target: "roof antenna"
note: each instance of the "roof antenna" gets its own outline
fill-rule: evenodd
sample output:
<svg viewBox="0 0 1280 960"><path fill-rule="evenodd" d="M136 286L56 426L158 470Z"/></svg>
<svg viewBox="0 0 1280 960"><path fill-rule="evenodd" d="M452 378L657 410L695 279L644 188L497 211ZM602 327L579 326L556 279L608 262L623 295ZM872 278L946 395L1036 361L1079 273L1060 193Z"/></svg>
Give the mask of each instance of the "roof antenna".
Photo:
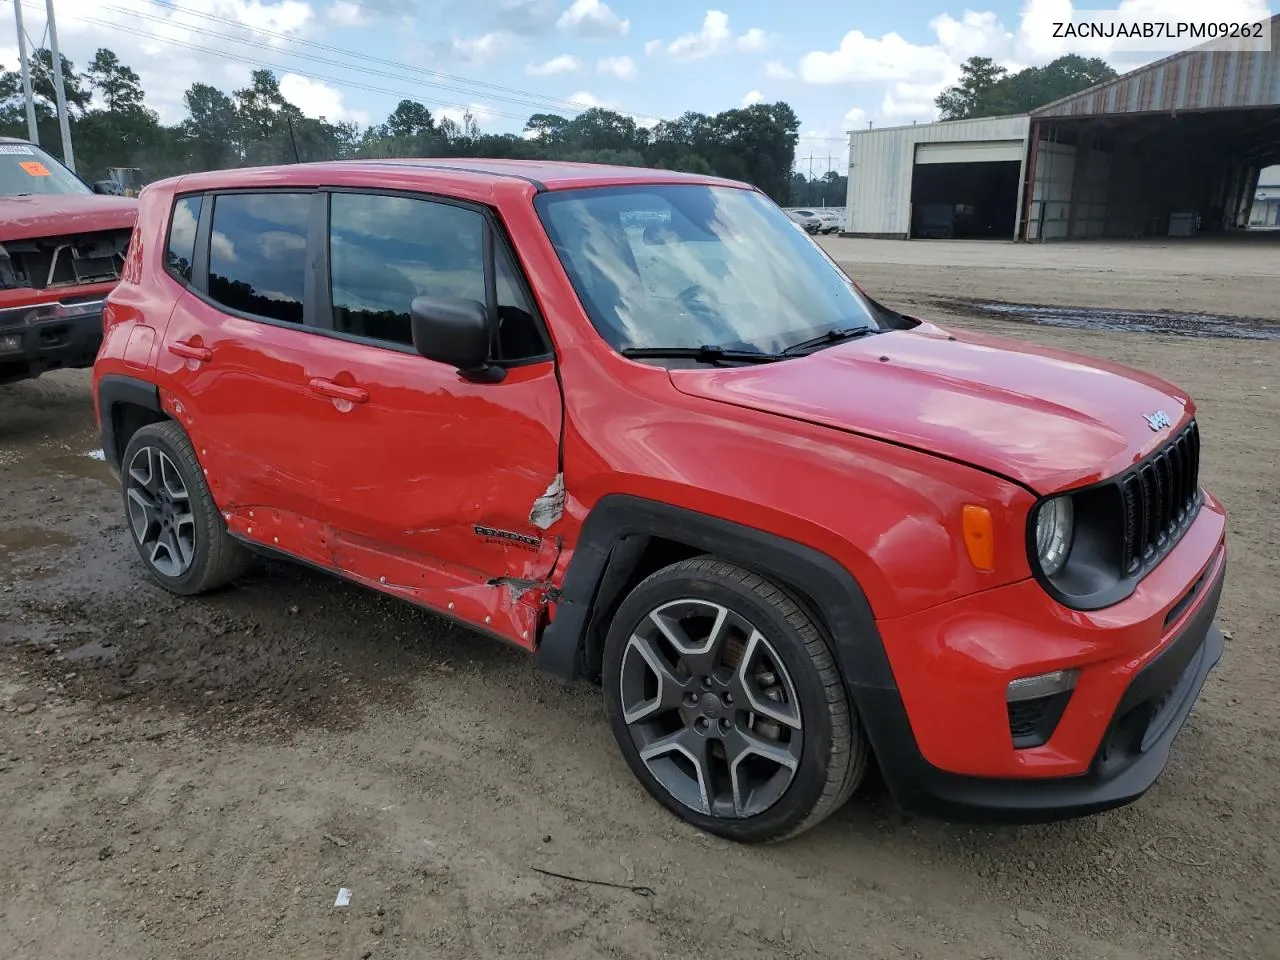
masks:
<svg viewBox="0 0 1280 960"><path fill-rule="evenodd" d="M295 158L295 163L300 163L299 155L293 128L291 116L286 112L286 118L288 125L292 147Z"/></svg>

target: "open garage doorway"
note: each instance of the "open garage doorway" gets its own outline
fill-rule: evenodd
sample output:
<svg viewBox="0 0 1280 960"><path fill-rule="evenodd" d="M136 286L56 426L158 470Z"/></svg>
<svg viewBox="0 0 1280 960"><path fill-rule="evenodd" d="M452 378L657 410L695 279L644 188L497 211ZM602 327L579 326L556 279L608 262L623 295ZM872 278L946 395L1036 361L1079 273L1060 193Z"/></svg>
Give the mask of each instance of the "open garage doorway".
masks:
<svg viewBox="0 0 1280 960"><path fill-rule="evenodd" d="M1020 176L1025 147L1023 140L976 142L922 143L917 145L914 160L911 196L912 209L911 238L992 239L1009 240L1013 238L1017 214Z"/></svg>

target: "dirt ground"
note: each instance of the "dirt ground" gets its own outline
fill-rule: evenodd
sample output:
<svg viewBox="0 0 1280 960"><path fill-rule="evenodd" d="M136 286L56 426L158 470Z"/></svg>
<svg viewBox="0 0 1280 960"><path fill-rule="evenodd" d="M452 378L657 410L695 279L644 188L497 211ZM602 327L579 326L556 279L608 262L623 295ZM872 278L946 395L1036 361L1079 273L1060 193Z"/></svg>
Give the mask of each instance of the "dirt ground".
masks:
<svg viewBox="0 0 1280 960"><path fill-rule="evenodd" d="M1201 404L1205 480L1231 511L1232 561L1220 619L1232 636L1155 789L1135 805L1097 817L1049 826L979 830L901 818L874 783L822 826L792 843L768 848L735 847L682 826L643 794L612 745L596 688L563 686L540 674L524 655L399 603L285 564L271 564L223 594L179 603L148 583L125 536L119 492L98 460L86 371L0 388L0 952L5 959L166 958L695 958L700 957L967 960L1280 957L1280 703L1276 630L1280 606L1280 342L1071 330L971 316L966 299L1274 317L1280 298L1280 257L1275 246L1191 243L1051 246L834 240L825 242L877 297L931 317L1128 361L1186 384ZM538 870L651 889L652 894L552 877ZM353 892L349 907L333 906L340 887Z"/></svg>

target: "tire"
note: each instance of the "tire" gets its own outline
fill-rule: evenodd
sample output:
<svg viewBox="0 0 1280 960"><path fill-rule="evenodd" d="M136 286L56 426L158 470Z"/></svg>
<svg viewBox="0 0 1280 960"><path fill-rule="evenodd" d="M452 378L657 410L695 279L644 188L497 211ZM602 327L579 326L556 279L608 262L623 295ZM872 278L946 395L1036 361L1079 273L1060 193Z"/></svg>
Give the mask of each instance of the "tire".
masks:
<svg viewBox="0 0 1280 960"><path fill-rule="evenodd" d="M130 437L120 466L126 524L135 547L149 574L166 590L185 597L222 588L246 571L253 561L253 554L228 534L222 515L214 502L193 449L182 428L171 420L143 426Z"/></svg>
<svg viewBox="0 0 1280 960"><path fill-rule="evenodd" d="M709 557L699 557L668 566L645 579L624 600L610 626L604 649L602 676L607 715L615 738L631 770L653 797L678 817L704 831L739 842L760 843L787 840L817 825L846 802L866 773L868 748L825 634L802 601L777 584L739 566Z"/></svg>

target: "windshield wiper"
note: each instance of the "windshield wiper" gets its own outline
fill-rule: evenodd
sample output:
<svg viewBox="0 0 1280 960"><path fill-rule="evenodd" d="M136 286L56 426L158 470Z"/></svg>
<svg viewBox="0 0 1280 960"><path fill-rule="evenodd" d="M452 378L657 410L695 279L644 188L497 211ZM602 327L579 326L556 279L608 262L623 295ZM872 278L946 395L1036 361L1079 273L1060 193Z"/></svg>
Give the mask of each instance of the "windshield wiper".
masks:
<svg viewBox="0 0 1280 960"><path fill-rule="evenodd" d="M761 363L789 359L782 354L767 353L756 351L727 349L714 345L703 345L696 347L646 347L625 348L620 351L622 355L632 359L689 359L694 361L714 364L721 363Z"/></svg>
<svg viewBox="0 0 1280 960"><path fill-rule="evenodd" d="M848 328L834 328L820 336L793 344L782 351L786 355L793 355L836 343L884 332L877 328L860 326Z"/></svg>

